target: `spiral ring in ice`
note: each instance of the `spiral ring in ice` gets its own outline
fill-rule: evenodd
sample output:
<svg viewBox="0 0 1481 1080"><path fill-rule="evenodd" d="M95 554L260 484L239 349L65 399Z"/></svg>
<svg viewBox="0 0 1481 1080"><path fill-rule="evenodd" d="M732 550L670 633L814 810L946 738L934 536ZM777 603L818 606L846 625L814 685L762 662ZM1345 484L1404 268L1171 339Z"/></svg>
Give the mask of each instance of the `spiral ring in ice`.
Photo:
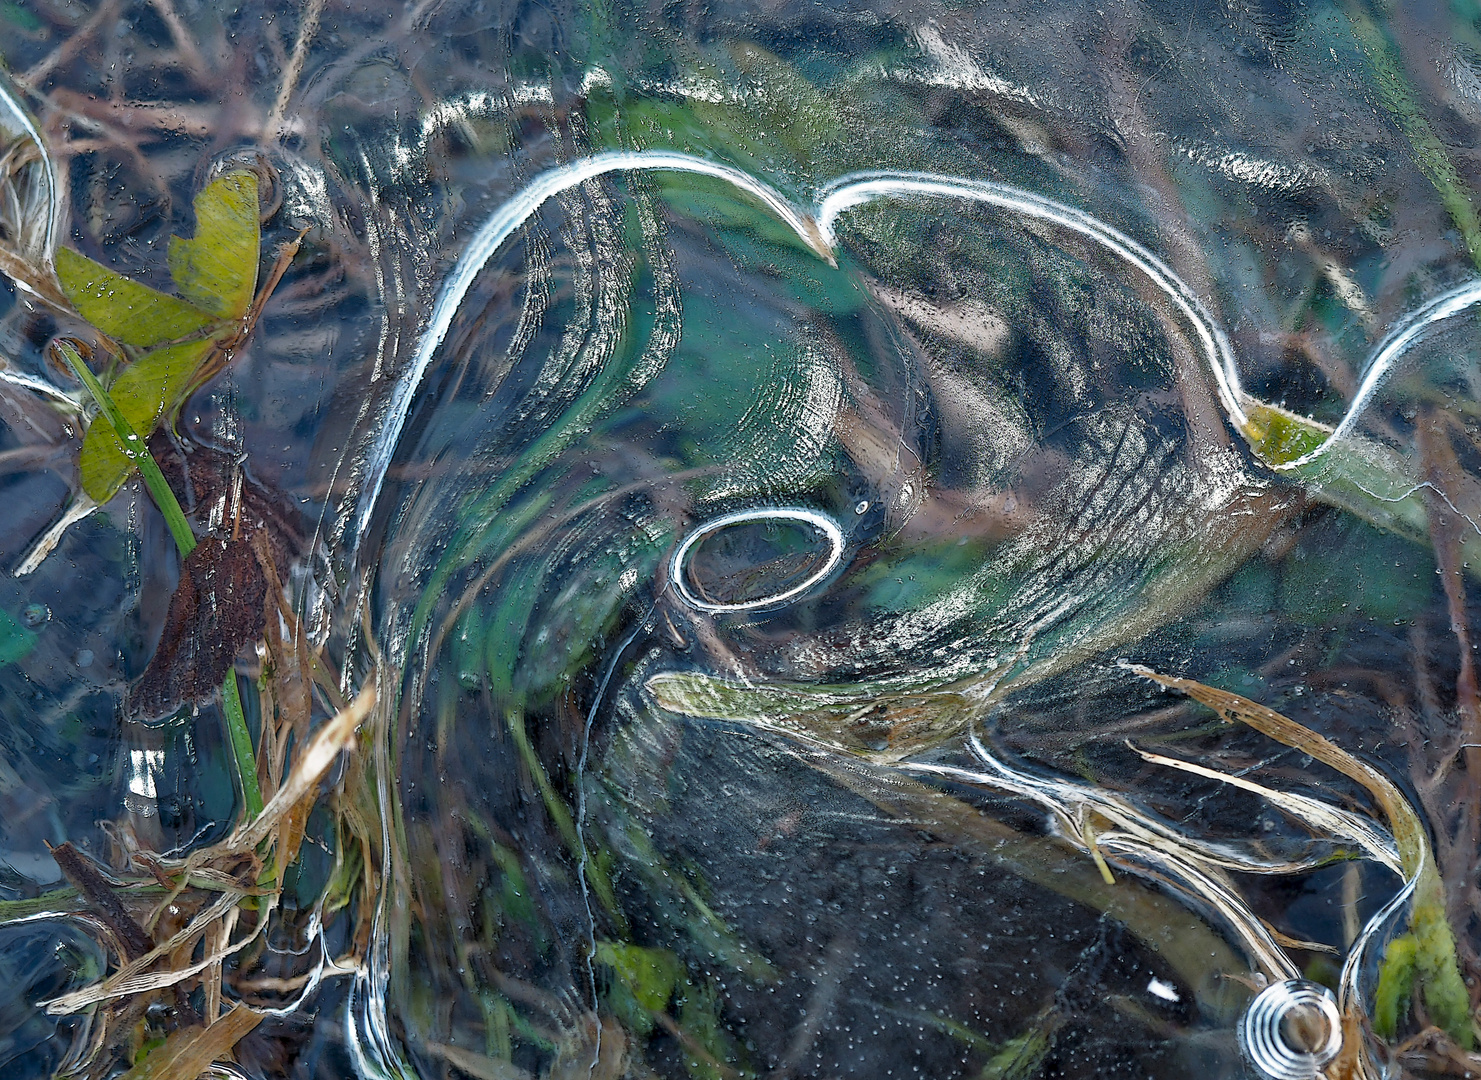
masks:
<svg viewBox="0 0 1481 1080"><path fill-rule="evenodd" d="M1291 979L1269 985L1253 999L1240 1021L1239 1038L1242 1049L1253 1067L1271 1080L1315 1080L1326 1065L1336 1058L1342 1047L1341 1019L1335 996L1328 988L1305 980Z"/></svg>

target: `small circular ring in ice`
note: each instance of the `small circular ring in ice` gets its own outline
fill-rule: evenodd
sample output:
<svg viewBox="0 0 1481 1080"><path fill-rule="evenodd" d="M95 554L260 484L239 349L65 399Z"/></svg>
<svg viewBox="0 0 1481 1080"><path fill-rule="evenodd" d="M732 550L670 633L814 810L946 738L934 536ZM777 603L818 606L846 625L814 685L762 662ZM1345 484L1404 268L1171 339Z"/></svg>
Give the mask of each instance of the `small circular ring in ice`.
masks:
<svg viewBox="0 0 1481 1080"><path fill-rule="evenodd" d="M835 570L841 561L844 547L842 530L832 519L819 512L802 508L765 508L725 514L702 525L681 542L672 558L670 576L681 599L692 608L711 613L722 613L748 611L778 606L796 599L825 579ZM736 525L780 520L805 522L817 528L827 539L829 550L823 565L805 579L783 591L736 603L716 603L696 596L686 583L683 571L688 558L697 543L725 529Z"/></svg>
<svg viewBox="0 0 1481 1080"><path fill-rule="evenodd" d="M1258 1073L1273 1080L1314 1080L1328 1064L1336 1058L1342 1047L1341 1019L1335 996L1326 987L1305 980L1291 979L1269 985L1254 998L1240 1021L1239 1040L1246 1057Z"/></svg>

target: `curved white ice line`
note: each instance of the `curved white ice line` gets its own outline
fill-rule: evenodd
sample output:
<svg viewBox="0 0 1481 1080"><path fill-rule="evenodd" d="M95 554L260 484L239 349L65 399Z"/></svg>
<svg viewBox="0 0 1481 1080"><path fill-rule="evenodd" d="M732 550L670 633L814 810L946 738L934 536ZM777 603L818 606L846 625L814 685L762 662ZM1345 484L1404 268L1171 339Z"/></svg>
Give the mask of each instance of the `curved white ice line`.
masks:
<svg viewBox="0 0 1481 1080"><path fill-rule="evenodd" d="M1030 218L1056 223L1100 244L1137 269L1170 298L1192 325L1228 416L1242 429L1245 424L1238 369L1229 340L1188 285L1163 261L1127 235L1083 211L1005 184L909 172L853 174L829 185L812 213L801 209L769 185L732 166L674 151L609 151L547 170L496 210L473 237L438 294L429 322L410 363L397 379L381 430L366 461L365 491L352 537L352 556L363 539L416 392L474 280L507 239L550 198L594 178L614 172L671 171L710 176L727 181L764 204L821 257L832 263L835 249L834 224L841 212L879 198L913 196L955 198L987 203Z"/></svg>
<svg viewBox="0 0 1481 1080"><path fill-rule="evenodd" d="M835 245L834 223L842 212L878 198L918 195L963 199L996 206L1030 218L1054 223L1093 240L1136 268L1172 300L1194 329L1225 411L1241 430L1247 421L1241 405L1242 392L1239 373L1230 341L1195 293L1168 265L1137 241L1088 213L1036 194L993 181L969 180L918 172L873 172L845 176L828 187L817 209L818 231L830 249Z"/></svg>
<svg viewBox="0 0 1481 1080"><path fill-rule="evenodd" d="M43 238L43 256L49 268L53 263L55 251L62 228L64 209L59 193L60 187L57 169L48 149L48 142L42 136L27 111L11 92L9 84L0 80L0 128L13 140L18 133L31 140L39 155L48 185L47 200L50 216L46 223ZM30 287L20 280L15 280L17 285L30 292Z"/></svg>
<svg viewBox="0 0 1481 1080"><path fill-rule="evenodd" d="M621 171L677 171L720 178L755 197L795 230L803 240L825 257L832 257L817 246L812 221L774 189L737 168L677 152L661 151L611 151L574 161L541 174L497 210L474 235L439 292L429 321L412 359L395 384L382 428L367 460L365 492L351 547L357 549L367 528L415 393L476 277L505 241L549 199L598 176Z"/></svg>
<svg viewBox="0 0 1481 1080"><path fill-rule="evenodd" d="M1371 917L1349 949L1341 970L1339 981L1339 1005L1345 1014L1364 1002L1359 982L1363 967L1368 963L1370 950L1381 944L1380 938L1385 928L1405 904L1409 902L1416 890L1419 877L1424 871L1424 859L1429 858L1427 849L1420 863L1391 899Z"/></svg>
<svg viewBox="0 0 1481 1080"><path fill-rule="evenodd" d="M1293 469L1314 461L1339 440L1350 434L1374 396L1404 352L1438 323L1481 303L1481 279L1462 284L1432 299L1397 323L1377 346L1366 367L1358 389L1342 418L1330 435L1317 447L1305 455L1277 468Z"/></svg>

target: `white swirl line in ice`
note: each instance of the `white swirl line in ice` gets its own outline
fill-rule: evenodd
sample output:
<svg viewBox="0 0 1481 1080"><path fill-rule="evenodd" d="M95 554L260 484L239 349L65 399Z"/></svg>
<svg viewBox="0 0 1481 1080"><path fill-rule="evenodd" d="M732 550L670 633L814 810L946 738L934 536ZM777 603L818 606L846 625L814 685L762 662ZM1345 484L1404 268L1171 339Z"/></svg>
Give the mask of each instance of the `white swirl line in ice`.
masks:
<svg viewBox="0 0 1481 1080"><path fill-rule="evenodd" d="M961 199L990 204L1026 217L1058 224L1105 247L1138 270L1171 299L1195 331L1225 411L1241 431L1246 425L1238 367L1230 342L1196 294L1167 264L1132 238L1090 214L1057 201L998 182L962 179L918 172L877 172L846 175L826 188L817 212L818 232L831 250L835 244L834 222L842 212L879 198L918 195Z"/></svg>
<svg viewBox="0 0 1481 1080"><path fill-rule="evenodd" d="M1005 184L907 172L854 174L829 185L813 212L804 211L767 184L737 168L675 151L610 151L568 163L541 174L493 213L471 240L441 288L415 354L395 383L380 432L366 459L364 493L351 542L352 557L364 538L414 397L473 282L501 246L552 197L592 179L615 172L669 171L703 175L723 180L757 199L790 227L804 243L826 261L834 262L835 243L834 224L841 212L879 198L918 196L958 198L991 204L1027 217L1058 224L1100 244L1140 271L1176 305L1193 327L1226 412L1241 430L1245 424L1239 375L1230 342L1189 286L1158 257L1119 230L1078 209Z"/></svg>
<svg viewBox="0 0 1481 1080"><path fill-rule="evenodd" d="M1374 397L1405 351L1415 344L1437 324L1481 303L1481 280L1473 280L1456 287L1430 300L1396 324L1378 345L1365 368L1364 375L1357 391L1342 418L1327 439L1308 453L1276 468L1288 470L1310 463L1325 453L1341 439L1349 435Z"/></svg>
<svg viewBox="0 0 1481 1080"><path fill-rule="evenodd" d="M473 237L440 290L427 326L413 357L396 382L381 431L367 460L365 494L352 541L357 549L368 525L415 394L475 279L508 238L549 199L596 177L619 171L675 171L721 178L757 198L824 257L832 258L813 241L816 233L811 220L774 189L739 169L681 153L662 151L612 151L581 159L540 174L531 183L498 208Z"/></svg>
<svg viewBox="0 0 1481 1080"><path fill-rule="evenodd" d="M749 611L782 605L803 594L828 577L841 562L844 546L842 531L832 519L819 512L803 508L759 508L726 514L705 523L689 535L676 549L671 561L670 576L681 599L687 604L699 610L712 613L725 613ZM718 603L696 596L686 583L683 572L685 563L694 547L701 541L726 528L736 525L774 520L799 521L812 525L824 534L828 542L829 552L822 566L800 582L785 590L750 600L732 603Z"/></svg>

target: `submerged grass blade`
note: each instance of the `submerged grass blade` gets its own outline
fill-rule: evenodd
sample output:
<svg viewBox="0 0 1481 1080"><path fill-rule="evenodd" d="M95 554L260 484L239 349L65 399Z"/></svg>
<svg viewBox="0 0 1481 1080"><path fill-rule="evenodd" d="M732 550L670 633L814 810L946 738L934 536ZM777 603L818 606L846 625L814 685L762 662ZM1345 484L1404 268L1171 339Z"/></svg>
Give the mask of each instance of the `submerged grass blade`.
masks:
<svg viewBox="0 0 1481 1080"><path fill-rule="evenodd" d="M243 794L248 822L254 819L262 813L263 803L255 766L256 758L245 719L235 669L229 669L223 682L223 708L231 745L233 762Z"/></svg>
<svg viewBox="0 0 1481 1080"><path fill-rule="evenodd" d="M140 436L132 427L73 346L65 341L58 341L55 346L78 379L84 384L97 403L101 413L113 427L130 462L139 469L150 495L162 513L183 559L193 551L196 545L195 537L176 498Z"/></svg>
<svg viewBox="0 0 1481 1080"><path fill-rule="evenodd" d="M627 924L606 871L598 861L588 856L575 822L566 804L554 787L528 737L523 713L512 710L506 714L506 723L520 755L536 784L545 807L572 856L583 868L588 881L603 907L625 935Z"/></svg>
<svg viewBox="0 0 1481 1080"><path fill-rule="evenodd" d="M1359 0L1348 0L1346 11L1355 39L1371 65L1381 102L1410 143L1416 164L1440 195L1441 201L1461 235L1473 263L1481 268L1481 224L1467 188L1445 146L1420 108L1413 89L1403 70L1403 64L1382 29Z"/></svg>

